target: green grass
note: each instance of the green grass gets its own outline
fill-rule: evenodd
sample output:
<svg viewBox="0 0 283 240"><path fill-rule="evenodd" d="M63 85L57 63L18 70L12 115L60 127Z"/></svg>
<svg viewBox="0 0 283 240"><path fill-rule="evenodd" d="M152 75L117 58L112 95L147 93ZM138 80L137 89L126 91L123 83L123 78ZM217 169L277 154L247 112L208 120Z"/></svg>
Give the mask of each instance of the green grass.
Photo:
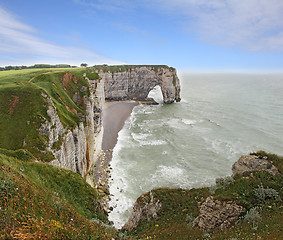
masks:
<svg viewBox="0 0 283 240"><path fill-rule="evenodd" d="M55 167L47 164L24 161L20 160L0 154L0 239L37 239L41 238L48 239L111 239L116 237L117 231L111 227L107 227L102 222L107 222L106 217L100 206L98 194L92 187L85 182L81 176L71 171ZM90 220L95 219L95 222Z"/></svg>

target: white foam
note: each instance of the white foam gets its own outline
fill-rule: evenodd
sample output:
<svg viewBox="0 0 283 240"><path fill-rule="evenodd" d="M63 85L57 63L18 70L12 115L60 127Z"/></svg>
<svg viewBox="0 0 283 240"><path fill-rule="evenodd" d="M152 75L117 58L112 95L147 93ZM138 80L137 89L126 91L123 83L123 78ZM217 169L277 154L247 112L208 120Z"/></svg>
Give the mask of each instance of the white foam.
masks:
<svg viewBox="0 0 283 240"><path fill-rule="evenodd" d="M184 124L189 125L195 125L195 124L203 122L203 120L199 120L189 119L181 119Z"/></svg>
<svg viewBox="0 0 283 240"><path fill-rule="evenodd" d="M167 144L167 142L163 140L150 140L148 141L140 141L140 145L144 146L148 146L152 145L154 146L163 145Z"/></svg>

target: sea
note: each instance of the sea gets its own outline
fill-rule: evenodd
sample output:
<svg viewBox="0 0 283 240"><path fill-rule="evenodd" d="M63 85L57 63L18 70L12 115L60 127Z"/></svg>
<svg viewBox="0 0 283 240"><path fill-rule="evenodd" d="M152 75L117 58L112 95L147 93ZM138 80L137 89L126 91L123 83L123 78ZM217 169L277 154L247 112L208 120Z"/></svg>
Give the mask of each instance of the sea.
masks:
<svg viewBox="0 0 283 240"><path fill-rule="evenodd" d="M221 74L196 73L192 74L183 74L179 76L181 83L181 102L167 105L162 103L161 87L157 87L150 92L150 96L160 103L159 105L139 105L135 107L130 117L126 122L123 129L119 132L118 141L113 151L113 158L111 162L111 176L109 181L110 185L111 200L108 204L113 207L113 211L109 214L109 218L119 230L129 218L133 204L140 195L153 189L163 187L188 189L213 185L216 178L228 176L232 174L231 168L233 164L241 155L262 150L283 156L283 74L263 74L231 73Z"/></svg>

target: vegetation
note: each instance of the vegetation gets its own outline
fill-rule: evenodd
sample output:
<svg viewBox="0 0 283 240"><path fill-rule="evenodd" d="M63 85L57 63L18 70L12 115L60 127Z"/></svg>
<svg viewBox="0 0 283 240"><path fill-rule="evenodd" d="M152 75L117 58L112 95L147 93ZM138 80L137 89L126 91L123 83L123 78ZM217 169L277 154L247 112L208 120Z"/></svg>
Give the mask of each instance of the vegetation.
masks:
<svg viewBox="0 0 283 240"><path fill-rule="evenodd" d="M20 160L0 154L0 239L101 239L111 239L116 237L116 230L107 225L107 220L105 214L100 206L99 197L96 191L81 178L78 174L68 170L59 168L46 164Z"/></svg>
<svg viewBox="0 0 283 240"><path fill-rule="evenodd" d="M0 67L0 71L15 70L29 69L44 68L70 68L71 66L67 64L58 64L54 65L46 64L34 64L36 65L28 66L23 66L25 65L19 66L10 66ZM71 67L75 67L77 66L73 66Z"/></svg>
<svg viewBox="0 0 283 240"><path fill-rule="evenodd" d="M175 70L174 68L166 66L167 65L113 65L109 66L105 64L103 65L96 65L92 67L97 71L109 72L111 73L122 72L131 71L131 69L138 67L148 67L152 69L157 72L159 69L160 68L166 68L170 70L171 71Z"/></svg>

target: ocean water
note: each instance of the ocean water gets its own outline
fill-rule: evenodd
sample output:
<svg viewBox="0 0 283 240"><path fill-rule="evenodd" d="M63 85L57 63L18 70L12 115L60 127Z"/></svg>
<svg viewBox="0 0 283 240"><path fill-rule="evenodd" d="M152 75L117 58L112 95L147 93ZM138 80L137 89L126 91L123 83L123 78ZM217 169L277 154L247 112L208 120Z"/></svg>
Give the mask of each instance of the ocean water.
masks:
<svg viewBox="0 0 283 240"><path fill-rule="evenodd" d="M110 183L110 193L113 194L109 205L115 209L109 214L109 219L114 222L115 227L121 228L130 215L133 203L141 194L158 187L183 188L189 189L214 184L216 178L232 175L231 166L241 155L260 150L283 155L283 75L221 74L191 74L180 76L182 102L169 105L161 104L157 106L140 105L135 107L130 117L126 122L124 128L120 131L117 144L114 149L111 165L112 169ZM157 88L150 93L158 101L162 102L161 90Z"/></svg>

